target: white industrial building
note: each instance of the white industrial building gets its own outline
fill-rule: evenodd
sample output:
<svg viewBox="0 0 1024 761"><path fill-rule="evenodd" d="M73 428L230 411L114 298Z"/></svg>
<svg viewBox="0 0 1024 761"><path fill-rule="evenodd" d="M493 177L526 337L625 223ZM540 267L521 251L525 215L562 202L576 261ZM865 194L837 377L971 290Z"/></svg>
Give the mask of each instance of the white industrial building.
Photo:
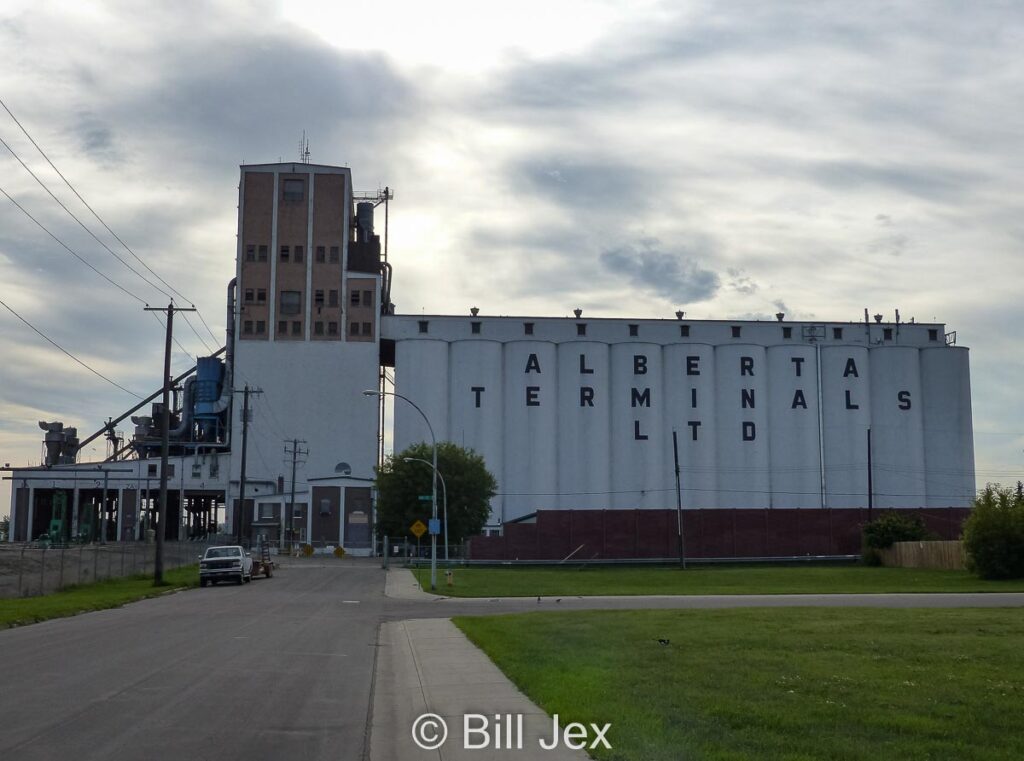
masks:
<svg viewBox="0 0 1024 761"><path fill-rule="evenodd" d="M564 318L393 314L389 266L373 226L373 210L389 193L356 195L348 168L288 163L241 167L236 275L228 290L230 325L222 357L200 360L194 382L184 378L173 421L173 475L167 536L185 538L222 521L246 534L280 538L291 513L296 538L365 553L371 550L373 468L382 453L382 408L363 390L391 390L415 403L431 422L435 436L479 451L499 482L487 534L474 545L481 557L548 556L584 537L599 555L659 555L651 534L677 506L672 437L676 435L683 507L698 527L705 554L790 554L777 534L801 532L817 555L847 546L865 507L921 510L940 533L952 534L975 492L968 353L941 324L875 320L834 322L691 320L682 311L667 319L604 319L582 314ZM50 431L49 466L14 471L12 538L27 541L49 529L55 494L65 493L70 514L64 534L108 522L107 538L134 539L152 501L158 414L138 420L133 440L113 445L106 501L98 493L97 463L77 463L77 437ZM411 405L394 406L394 450L431 438L422 419ZM240 526L235 509L242 483L241 430L246 386L250 391L245 500ZM297 442L303 461L291 512L292 477L280 453ZM394 367L395 388L383 385L389 367ZM868 494L868 430L873 488ZM108 507L85 515L83 504Z"/></svg>

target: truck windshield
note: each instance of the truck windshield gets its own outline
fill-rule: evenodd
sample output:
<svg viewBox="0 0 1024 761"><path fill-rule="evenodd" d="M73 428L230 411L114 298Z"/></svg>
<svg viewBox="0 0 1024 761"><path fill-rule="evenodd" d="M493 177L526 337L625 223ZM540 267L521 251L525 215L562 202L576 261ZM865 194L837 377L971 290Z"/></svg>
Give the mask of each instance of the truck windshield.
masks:
<svg viewBox="0 0 1024 761"><path fill-rule="evenodd" d="M212 548L207 551L206 558L215 558L236 557L241 554L239 548L235 547L223 547L219 548Z"/></svg>

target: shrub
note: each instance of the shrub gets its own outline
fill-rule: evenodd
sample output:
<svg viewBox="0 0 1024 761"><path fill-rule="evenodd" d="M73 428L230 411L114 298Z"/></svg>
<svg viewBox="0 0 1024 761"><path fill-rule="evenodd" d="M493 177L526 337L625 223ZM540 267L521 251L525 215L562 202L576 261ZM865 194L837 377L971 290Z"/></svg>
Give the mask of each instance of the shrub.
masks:
<svg viewBox="0 0 1024 761"><path fill-rule="evenodd" d="M1019 489L1015 492L996 484L988 484L975 500L973 511L965 523L963 539L967 557L968 568L982 578L995 579L1024 578L1024 498Z"/></svg>
<svg viewBox="0 0 1024 761"><path fill-rule="evenodd" d="M862 558L867 565L881 565L880 550L890 548L895 542L908 541L921 541L929 536L923 520L920 516L893 511L883 513L877 518L864 526L862 540Z"/></svg>

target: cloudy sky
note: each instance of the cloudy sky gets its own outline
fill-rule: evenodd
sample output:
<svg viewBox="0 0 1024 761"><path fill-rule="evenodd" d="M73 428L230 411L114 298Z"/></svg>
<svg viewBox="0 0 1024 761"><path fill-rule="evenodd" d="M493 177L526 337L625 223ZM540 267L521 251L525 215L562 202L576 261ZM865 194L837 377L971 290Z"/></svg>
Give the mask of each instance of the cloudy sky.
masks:
<svg viewBox="0 0 1024 761"><path fill-rule="evenodd" d="M315 162L351 166L357 191L394 187L389 241L398 311L565 315L578 306L593 316L670 317L679 307L695 318L770 318L780 309L793 319L861 320L864 310L945 322L971 350L978 482L1024 477L1024 402L1020 397L1024 319L1024 8L1017 2L685 2L558 0L394 2L110 3L6 0L0 8L0 98L85 199L142 260L195 304L217 337L223 334L225 285L234 272L238 164L296 159L304 130ZM162 327L140 307L168 301L73 221L2 145L0 187L67 246L123 289L115 287L68 252L0 194L0 298L66 348L127 389L148 396L161 382ZM42 420L61 419L88 434L135 399L77 366L0 307L0 462L38 463ZM98 237L151 282L162 287L82 206L2 108L0 137ZM175 370L205 350L195 332L181 324ZM6 483L0 489L0 515L10 504Z"/></svg>

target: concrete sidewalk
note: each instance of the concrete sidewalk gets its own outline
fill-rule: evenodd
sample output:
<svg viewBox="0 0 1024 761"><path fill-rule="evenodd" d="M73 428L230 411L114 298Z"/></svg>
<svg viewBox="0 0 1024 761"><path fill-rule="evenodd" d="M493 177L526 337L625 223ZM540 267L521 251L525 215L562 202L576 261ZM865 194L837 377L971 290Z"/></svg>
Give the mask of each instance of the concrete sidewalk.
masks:
<svg viewBox="0 0 1024 761"><path fill-rule="evenodd" d="M391 598L405 600L426 601L448 599L443 596L429 593L423 590L410 569L402 567L389 567L386 574L385 595ZM439 577L443 581L443 574L439 573Z"/></svg>
<svg viewBox="0 0 1024 761"><path fill-rule="evenodd" d="M447 619L418 619L381 624L374 688L370 746L370 761L491 761L541 759L553 761L576 761L589 758L584 752L561 747L544 751L537 742L552 736L552 719L517 689L492 662ZM447 739L438 749L424 750L413 741L413 728L417 718L426 713L436 714L447 724ZM496 749L493 719L495 714L523 715L522 748ZM489 728L490 748L468 749L463 747L463 716L468 713L487 715L492 722ZM440 730L435 726L427 728L426 737L435 737ZM482 734L471 734L470 741L485 742Z"/></svg>

